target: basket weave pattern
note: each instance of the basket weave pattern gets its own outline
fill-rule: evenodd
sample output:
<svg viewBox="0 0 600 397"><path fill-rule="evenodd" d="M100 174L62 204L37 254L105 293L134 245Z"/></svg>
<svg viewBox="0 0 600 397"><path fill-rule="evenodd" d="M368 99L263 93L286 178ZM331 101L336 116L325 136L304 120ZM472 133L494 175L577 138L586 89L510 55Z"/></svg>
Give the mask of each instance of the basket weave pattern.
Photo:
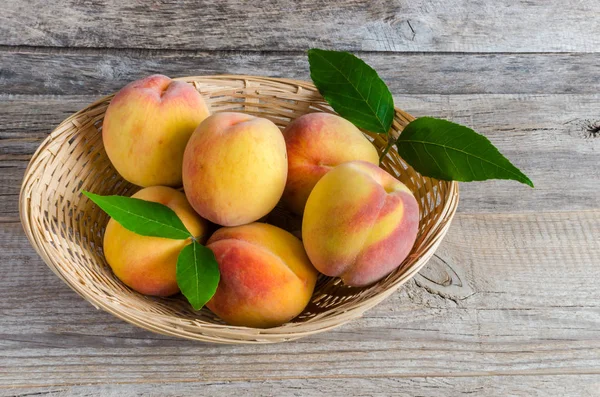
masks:
<svg viewBox="0 0 600 397"><path fill-rule="evenodd" d="M343 286L339 279L320 276L311 302L301 315L287 324L269 329L256 329L226 325L206 308L195 312L183 297L161 298L147 297L130 290L113 275L103 256L102 239L108 216L79 192L86 190L103 195L111 194L130 195L139 189L122 179L111 165L102 144L101 126L105 111L112 97L108 95L63 121L41 145L33 156L25 174L20 196L20 213L23 226L30 242L52 271L86 300L124 320L154 332L197 340L221 343L269 343L295 339L334 328L362 315L365 311L383 300L414 275L430 258L446 233L458 202L458 186L456 182L448 182L422 177L403 161L394 149L389 151L381 166L408 186L416 196L420 206L420 222L417 240L409 257L391 275L369 287L358 288ZM283 129L293 119L310 112L333 112L312 84L300 81L246 76L181 77L195 86L204 97L213 112L239 111L267 118ZM276 208L268 220L291 231L298 230L299 220L280 208ZM392 128L397 135L413 117L397 109ZM384 135L365 133L381 153L388 143Z"/></svg>

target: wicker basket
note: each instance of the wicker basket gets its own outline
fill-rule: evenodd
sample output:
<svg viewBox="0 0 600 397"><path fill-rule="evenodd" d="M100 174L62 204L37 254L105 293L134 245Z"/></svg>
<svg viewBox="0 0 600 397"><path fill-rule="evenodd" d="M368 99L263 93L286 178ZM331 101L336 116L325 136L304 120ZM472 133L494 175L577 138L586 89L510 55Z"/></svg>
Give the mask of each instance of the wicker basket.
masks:
<svg viewBox="0 0 600 397"><path fill-rule="evenodd" d="M456 182L446 182L420 176L400 158L395 150L390 150L381 166L408 186L416 196L420 206L420 223L418 237L412 252L399 268L386 278L369 287L361 288L346 287L337 279L321 276L309 305L301 315L287 324L269 329L256 329L226 325L206 308L195 312L181 296L170 298L156 298L144 296L129 289L113 275L102 254L102 236L109 217L79 192L83 189L100 194L131 195L138 189L121 178L111 165L102 145L101 126L104 114L112 96L108 96L94 103L63 121L41 145L33 156L25 174L20 197L20 216L25 231L32 245L50 268L75 291L97 308L101 308L128 322L158 333L203 341L221 343L265 343L287 341L332 329L360 316L367 310L383 300L414 275L430 258L446 233L458 204L458 186ZM312 84L300 81L247 76L223 76L180 78L193 84L207 100L212 112L227 111L241 111L269 119L282 128L295 118L308 112L333 112ZM279 207L269 220L288 229L295 229L299 222ZM394 132L399 133L412 117L397 108L393 125ZM384 136L366 133L381 153L387 142Z"/></svg>

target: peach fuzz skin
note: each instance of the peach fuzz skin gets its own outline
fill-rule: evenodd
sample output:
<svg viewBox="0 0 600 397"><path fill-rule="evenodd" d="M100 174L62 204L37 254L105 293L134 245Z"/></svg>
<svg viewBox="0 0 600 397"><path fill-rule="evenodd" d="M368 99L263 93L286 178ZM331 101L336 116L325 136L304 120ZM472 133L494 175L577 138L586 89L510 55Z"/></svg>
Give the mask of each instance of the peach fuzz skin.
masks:
<svg viewBox="0 0 600 397"><path fill-rule="evenodd" d="M126 229L112 218L108 223L104 236L104 254L115 275L123 282L131 288L143 294L157 296L168 296L179 292L176 277L176 265L178 256L183 247L188 244L190 240L179 240L163 238L142 236ZM169 187L156 186L143 189L136 193L132 197L163 204L174 210L187 229L202 243L206 240L208 222L198 216L188 203L183 193Z"/></svg>
<svg viewBox="0 0 600 397"><path fill-rule="evenodd" d="M325 113L309 113L298 118L288 125L283 133L286 143L288 155L288 178L283 197L283 201L290 210L299 215L303 213L305 205L311 191L322 176L335 166L348 161L359 160L367 161L377 165L379 161L378 154L375 148L357 127L350 122L336 115Z"/></svg>
<svg viewBox="0 0 600 397"><path fill-rule="evenodd" d="M319 271L329 276L340 277L345 284L351 286L366 286L383 278L399 266L409 253L416 239L419 221L419 208L416 199L408 188L385 171L370 163L358 161L341 164L326 174L315 186L307 202L302 225L302 233L304 245L310 260Z"/></svg>
<svg viewBox="0 0 600 397"><path fill-rule="evenodd" d="M107 109L102 128L103 141L108 157L119 174L128 181L141 187L160 185L177 187L182 185L182 176L181 167L186 144L194 130L209 114L208 108L202 97L192 85L181 81L175 81L163 75L154 75L128 84L115 95Z"/></svg>
<svg viewBox="0 0 600 397"><path fill-rule="evenodd" d="M226 322L233 325L262 328L278 326L290 320L300 314L310 300L315 286L318 273L310 262L299 239L284 230L265 223L253 223L247 225L218 229L206 244L215 254L221 274L220 282L214 297L207 303L207 307Z"/></svg>
<svg viewBox="0 0 600 397"><path fill-rule="evenodd" d="M192 207L203 217L217 224L225 226L235 226L250 223L264 216L272 210L281 198L287 176L287 162L285 142L278 127L269 120L241 113L226 112L214 114L201 123L191 137L185 151L183 163L183 180L185 193Z"/></svg>

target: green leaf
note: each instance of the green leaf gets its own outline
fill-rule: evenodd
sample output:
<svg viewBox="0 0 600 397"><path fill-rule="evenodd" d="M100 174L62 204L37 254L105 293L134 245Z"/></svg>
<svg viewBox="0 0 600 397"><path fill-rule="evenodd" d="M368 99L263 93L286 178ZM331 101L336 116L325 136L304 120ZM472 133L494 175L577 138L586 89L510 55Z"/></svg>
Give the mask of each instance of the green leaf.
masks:
<svg viewBox="0 0 600 397"><path fill-rule="evenodd" d="M201 309L212 297L215 293L220 279L220 274L217 262L213 253L210 249L200 244L195 240L190 244L183 248L178 257L176 272L177 282L181 291L195 310Z"/></svg>
<svg viewBox="0 0 600 397"><path fill-rule="evenodd" d="M173 239L186 239L192 237L174 211L168 207L159 203L128 197L113 195L115 196L103 196L84 191L83 193L116 221L127 229L140 235Z"/></svg>
<svg viewBox="0 0 600 397"><path fill-rule="evenodd" d="M444 120L428 117L422 117L413 121L406 126L396 142L398 153L406 161L417 171L423 175L444 180L469 181L478 181L490 179L508 179L515 180L533 187L532 181L516 167L509 162L487 138L464 126Z"/></svg>
<svg viewBox="0 0 600 397"><path fill-rule="evenodd" d="M387 133L392 124L395 110L392 96L388 88L378 75L376 71L359 58L347 52L310 49L308 53L311 78L321 94L337 113L359 127L377 133Z"/></svg>

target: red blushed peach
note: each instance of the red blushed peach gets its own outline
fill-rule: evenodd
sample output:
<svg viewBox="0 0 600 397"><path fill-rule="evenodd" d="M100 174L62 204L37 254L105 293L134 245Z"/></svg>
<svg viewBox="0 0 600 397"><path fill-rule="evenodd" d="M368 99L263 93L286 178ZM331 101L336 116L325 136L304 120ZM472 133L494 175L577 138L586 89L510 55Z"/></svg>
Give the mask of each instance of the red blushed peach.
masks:
<svg viewBox="0 0 600 397"><path fill-rule="evenodd" d="M235 226L249 223L257 220L271 211L279 201L285 185L287 174L287 163L285 142L278 127L269 120L240 113L224 112L214 114L201 123L191 137L185 151L183 163L183 180L185 193L192 207L203 217L217 224L225 226Z"/></svg>
<svg viewBox="0 0 600 397"><path fill-rule="evenodd" d="M348 161L361 160L377 164L379 160L377 151L360 130L350 122L336 115L325 113L311 113L302 116L290 123L283 133L286 143L288 158L288 177L282 201L294 212L300 215L303 213L306 202L312 189L322 176L337 165Z"/></svg>
<svg viewBox="0 0 600 397"><path fill-rule="evenodd" d="M209 111L202 97L192 85L181 81L175 81L163 75L154 75L129 84L119 91L112 100L106 112L102 129L103 142L109 159L119 174L131 183L144 187L157 185L178 186L182 185L182 164L185 147L195 128L209 115Z"/></svg>
<svg viewBox="0 0 600 397"><path fill-rule="evenodd" d="M253 223L247 225L218 229L206 244L214 252L221 273L220 282L215 294L206 306L227 323L234 325L264 328L280 325L299 315L311 299L317 277L317 272L310 262L299 239L288 232L271 225L262 223Z"/></svg>
<svg viewBox="0 0 600 397"><path fill-rule="evenodd" d="M105 258L115 274L121 281L133 289L143 294L157 296L168 296L179 292L176 277L176 266L179 253L189 241L163 238L142 236L126 229L114 220L110 219L105 232L103 245ZM187 201L184 194L172 188L159 186L144 188L131 197L161 203L173 209L188 230L202 242L206 239L208 223L196 214Z"/></svg>
<svg viewBox="0 0 600 397"><path fill-rule="evenodd" d="M383 278L399 266L409 253L416 239L419 221L419 208L416 199L408 188L385 171L370 163L359 161L343 163L330 171L316 184L307 202L303 218L302 235L305 248L312 263L321 272L329 276L340 277L345 284L352 286L363 286L371 284Z"/></svg>

